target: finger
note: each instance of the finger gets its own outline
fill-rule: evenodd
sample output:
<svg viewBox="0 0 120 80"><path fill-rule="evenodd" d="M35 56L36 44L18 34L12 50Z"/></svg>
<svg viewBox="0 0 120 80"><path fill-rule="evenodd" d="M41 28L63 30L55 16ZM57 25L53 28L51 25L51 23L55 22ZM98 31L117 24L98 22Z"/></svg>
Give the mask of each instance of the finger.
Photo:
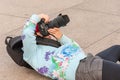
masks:
<svg viewBox="0 0 120 80"><path fill-rule="evenodd" d="M45 21L46 22L50 21L49 20L49 16L48 15L44 15Z"/></svg>
<svg viewBox="0 0 120 80"><path fill-rule="evenodd" d="M49 28L51 29L48 29L48 31L53 32L57 31L53 28Z"/></svg>
<svg viewBox="0 0 120 80"><path fill-rule="evenodd" d="M47 31L51 34L55 34L57 32L53 31Z"/></svg>
<svg viewBox="0 0 120 80"><path fill-rule="evenodd" d="M45 23L48 23L50 19L49 16L46 16L45 19Z"/></svg>
<svg viewBox="0 0 120 80"><path fill-rule="evenodd" d="M57 31L53 29L52 29L48 31L50 34L55 34Z"/></svg>
<svg viewBox="0 0 120 80"><path fill-rule="evenodd" d="M55 27L54 30L57 30L55 31L61 30L59 28Z"/></svg>
<svg viewBox="0 0 120 80"><path fill-rule="evenodd" d="M48 23L50 18L49 17L49 16L45 14L41 14L37 16L41 16L40 17L45 19L45 23Z"/></svg>

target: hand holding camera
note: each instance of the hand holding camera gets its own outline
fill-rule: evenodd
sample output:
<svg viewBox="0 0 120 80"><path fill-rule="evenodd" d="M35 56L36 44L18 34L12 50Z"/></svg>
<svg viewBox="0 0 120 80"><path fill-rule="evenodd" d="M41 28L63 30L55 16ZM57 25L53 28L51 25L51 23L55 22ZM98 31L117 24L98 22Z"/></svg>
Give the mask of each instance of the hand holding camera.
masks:
<svg viewBox="0 0 120 80"><path fill-rule="evenodd" d="M58 39L60 39L62 36L63 35L59 28L55 28L57 27L48 29L48 32L54 36Z"/></svg>
<svg viewBox="0 0 120 80"><path fill-rule="evenodd" d="M39 14L38 16L42 19L46 20L45 21L45 23L48 23L50 18L49 17L48 15L44 14Z"/></svg>

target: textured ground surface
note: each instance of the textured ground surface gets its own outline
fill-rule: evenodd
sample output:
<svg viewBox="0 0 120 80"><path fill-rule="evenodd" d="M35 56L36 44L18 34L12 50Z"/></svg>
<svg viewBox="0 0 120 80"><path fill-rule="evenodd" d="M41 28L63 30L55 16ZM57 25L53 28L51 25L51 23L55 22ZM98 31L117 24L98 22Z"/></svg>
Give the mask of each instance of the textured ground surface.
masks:
<svg viewBox="0 0 120 80"><path fill-rule="evenodd" d="M120 0L0 0L0 37L1 35L0 42L0 68L0 80L51 80L42 76L41 76L34 71L24 68L20 67L14 63L8 55L5 48L4 40L6 36L11 35L13 36L20 35L25 21L29 17L34 13L44 13L48 14L51 18L55 17L60 13L67 14L70 16L71 22L64 28L62 28L63 33L77 41L86 53L91 53L96 54L101 51L111 46L116 44L120 44Z"/></svg>

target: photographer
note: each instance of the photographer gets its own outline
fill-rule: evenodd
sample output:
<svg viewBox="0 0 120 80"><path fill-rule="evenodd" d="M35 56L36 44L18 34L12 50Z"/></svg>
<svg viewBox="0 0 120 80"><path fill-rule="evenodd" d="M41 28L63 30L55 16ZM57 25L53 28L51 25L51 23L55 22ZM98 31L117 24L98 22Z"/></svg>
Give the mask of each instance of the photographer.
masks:
<svg viewBox="0 0 120 80"><path fill-rule="evenodd" d="M71 80L75 80L75 76L76 70L80 60L86 57L86 56L82 50L76 42L70 39L63 34L61 32L59 28L52 28L48 29L49 33L55 36L57 39L61 44L61 46L57 48L55 47L43 45L37 45L36 42L36 38L35 31L37 35L42 36L41 33L37 32L37 30L36 26L39 21L43 18L44 18L46 23L49 22L49 18L48 16L43 14L37 15L33 14L30 19L26 23L24 27L22 36L23 46L23 50L24 52L23 57L26 62L30 65L31 65L33 69L34 69L39 73L48 77L53 78L51 79L66 80L64 79ZM50 37L49 36L49 35L44 37Z"/></svg>
<svg viewBox="0 0 120 80"><path fill-rule="evenodd" d="M43 14L37 15L35 14L30 17L29 21L27 21L24 27L22 36L23 48L22 48L24 52L23 57L24 60L35 70L40 74L52 78L50 79L65 80L120 80L120 75L119 77L120 71L120 65L116 63L116 62L120 60L120 45L114 46L98 54L96 55L98 56L93 56L90 54L86 55L81 48L75 41L70 39L61 32L59 28L55 27L53 28L49 28L47 31L51 34L56 37L59 42L60 42L61 46L57 48L52 46L44 45L37 45L36 42L36 36L40 36L40 37L52 39L50 35L44 36L41 34L38 28L38 23L42 20L40 19L44 18L46 25L49 21L49 19L48 15Z"/></svg>

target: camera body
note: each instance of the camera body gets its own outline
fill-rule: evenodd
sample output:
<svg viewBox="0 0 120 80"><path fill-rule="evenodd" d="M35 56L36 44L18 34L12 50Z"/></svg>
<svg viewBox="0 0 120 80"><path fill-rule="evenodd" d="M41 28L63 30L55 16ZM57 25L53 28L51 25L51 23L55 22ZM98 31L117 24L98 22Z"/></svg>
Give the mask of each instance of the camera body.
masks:
<svg viewBox="0 0 120 80"><path fill-rule="evenodd" d="M50 35L49 34L48 29L50 28L54 28L55 27L59 28L63 26L67 26L66 25L70 20L68 16L69 15L65 15L59 14L58 16L49 22L47 23L46 24L44 19L40 19L42 20L38 23L38 29L40 33L44 36Z"/></svg>

